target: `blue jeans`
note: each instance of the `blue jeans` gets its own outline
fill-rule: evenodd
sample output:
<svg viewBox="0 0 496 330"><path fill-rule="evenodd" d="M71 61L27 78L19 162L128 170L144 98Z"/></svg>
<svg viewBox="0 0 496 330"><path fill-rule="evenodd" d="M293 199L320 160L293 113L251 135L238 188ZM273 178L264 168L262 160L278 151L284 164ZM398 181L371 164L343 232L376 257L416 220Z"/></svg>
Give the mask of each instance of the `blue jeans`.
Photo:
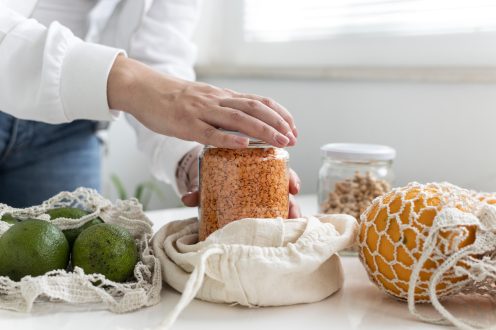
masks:
<svg viewBox="0 0 496 330"><path fill-rule="evenodd" d="M96 122L80 120L66 124L52 125L39 122L18 119L0 111L0 202L16 207L25 207L38 204L64 190L71 191L80 186L90 187L99 190L101 177L101 160L100 143L95 134Z"/></svg>

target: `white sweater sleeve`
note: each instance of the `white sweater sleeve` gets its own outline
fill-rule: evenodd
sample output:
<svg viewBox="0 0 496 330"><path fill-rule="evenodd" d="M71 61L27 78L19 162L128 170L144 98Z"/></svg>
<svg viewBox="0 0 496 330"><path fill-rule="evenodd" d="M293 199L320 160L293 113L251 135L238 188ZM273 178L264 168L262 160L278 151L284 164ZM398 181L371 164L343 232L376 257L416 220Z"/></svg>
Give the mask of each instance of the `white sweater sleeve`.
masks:
<svg viewBox="0 0 496 330"><path fill-rule="evenodd" d="M129 51L129 56L149 65L158 71L189 80L195 80L193 67L196 56L196 49L191 40L199 11L199 0L154 0L151 7L144 16L141 24L131 40ZM195 142L187 141L157 134L149 130L130 116L126 116L136 131L140 149L146 154L150 161L152 174L159 179L172 184L177 194L176 170L178 163L187 152L199 145Z"/></svg>
<svg viewBox="0 0 496 330"><path fill-rule="evenodd" d="M19 118L52 123L69 122L76 119L105 120L112 120L115 116L109 109L106 95L108 75L116 56L124 51L118 49L84 42L72 34L70 30L55 22L48 27L43 26L33 19L29 19L0 3L0 110Z"/></svg>

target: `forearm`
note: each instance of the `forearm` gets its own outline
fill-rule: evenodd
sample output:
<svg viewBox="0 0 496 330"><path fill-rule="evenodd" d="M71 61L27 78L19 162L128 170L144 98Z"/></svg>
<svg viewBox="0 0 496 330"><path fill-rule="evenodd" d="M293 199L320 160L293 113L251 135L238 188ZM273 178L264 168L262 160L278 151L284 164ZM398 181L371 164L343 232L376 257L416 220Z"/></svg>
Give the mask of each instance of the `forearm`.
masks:
<svg viewBox="0 0 496 330"><path fill-rule="evenodd" d="M111 108L122 110L130 114L146 127L154 132L184 140L195 141L220 147L233 148L245 148L248 143L248 138L235 135L218 129L219 128L241 132L249 136L257 138L278 147L294 145L296 132L292 117L287 110L273 100L250 94L243 94L202 83L187 81L158 72L135 60L118 57L113 66L109 76L107 88L108 101Z"/></svg>
<svg viewBox="0 0 496 330"><path fill-rule="evenodd" d="M108 103L110 108L124 111L138 118L140 113L140 109L149 108L147 101L155 100L159 96L172 101L173 95L186 87L187 82L181 79L165 74L161 74L148 66L138 61L122 56L118 56L115 61L109 74L107 85L107 91Z"/></svg>

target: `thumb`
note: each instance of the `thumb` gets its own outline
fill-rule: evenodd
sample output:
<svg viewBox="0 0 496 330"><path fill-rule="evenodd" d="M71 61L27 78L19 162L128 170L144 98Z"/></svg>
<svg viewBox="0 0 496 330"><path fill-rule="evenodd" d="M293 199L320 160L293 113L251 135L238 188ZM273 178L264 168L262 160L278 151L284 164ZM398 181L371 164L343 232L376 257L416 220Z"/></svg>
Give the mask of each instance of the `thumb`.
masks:
<svg viewBox="0 0 496 330"><path fill-rule="evenodd" d="M199 193L196 189L195 191L189 192L182 196L181 199L181 200L185 206L192 207L198 206L199 202Z"/></svg>

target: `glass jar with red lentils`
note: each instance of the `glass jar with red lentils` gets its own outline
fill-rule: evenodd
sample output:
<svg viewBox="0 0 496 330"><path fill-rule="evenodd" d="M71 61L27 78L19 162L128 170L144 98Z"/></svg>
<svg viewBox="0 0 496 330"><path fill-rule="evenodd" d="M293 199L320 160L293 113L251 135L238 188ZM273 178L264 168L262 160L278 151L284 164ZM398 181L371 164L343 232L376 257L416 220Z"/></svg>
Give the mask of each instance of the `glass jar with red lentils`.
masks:
<svg viewBox="0 0 496 330"><path fill-rule="evenodd" d="M205 240L211 233L233 221L245 218L287 218L289 207L289 175L288 168L289 154L285 149L273 147L259 140L250 138L249 147L242 149L228 149L205 146L200 158L200 175L199 240Z"/></svg>

